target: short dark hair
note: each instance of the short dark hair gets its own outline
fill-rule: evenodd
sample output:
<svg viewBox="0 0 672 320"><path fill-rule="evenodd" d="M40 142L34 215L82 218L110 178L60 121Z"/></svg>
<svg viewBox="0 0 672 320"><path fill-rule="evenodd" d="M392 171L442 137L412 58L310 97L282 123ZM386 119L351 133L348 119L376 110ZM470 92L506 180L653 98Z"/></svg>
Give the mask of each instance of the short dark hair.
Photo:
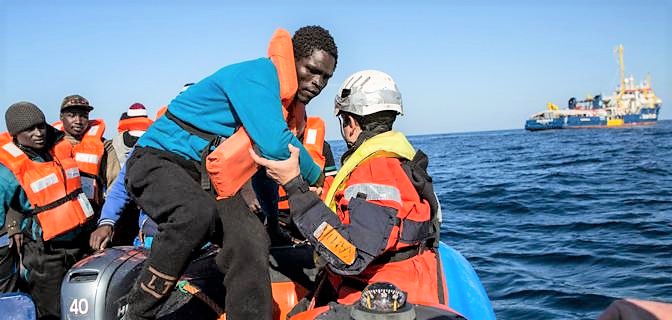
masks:
<svg viewBox="0 0 672 320"><path fill-rule="evenodd" d="M349 112L343 112L343 114L349 115L359 124L363 131L370 131L379 134L384 132L391 131L394 122L398 114L396 111L389 110L385 110L364 116L357 115ZM348 125L349 123L349 119L343 124Z"/></svg>
<svg viewBox="0 0 672 320"><path fill-rule="evenodd" d="M338 50L333 38L330 34L329 31L320 26L315 25L313 26L306 26L299 29L295 32L292 38L295 61L305 57L309 57L316 50L323 50L333 56L336 61L338 60Z"/></svg>

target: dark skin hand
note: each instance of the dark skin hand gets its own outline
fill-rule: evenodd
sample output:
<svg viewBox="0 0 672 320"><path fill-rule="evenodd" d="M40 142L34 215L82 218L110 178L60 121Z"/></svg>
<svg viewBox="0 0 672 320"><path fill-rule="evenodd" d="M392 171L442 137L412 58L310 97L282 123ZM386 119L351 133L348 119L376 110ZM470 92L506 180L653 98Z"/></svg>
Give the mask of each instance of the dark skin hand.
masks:
<svg viewBox="0 0 672 320"><path fill-rule="evenodd" d="M101 225L91 234L89 243L91 248L94 250L102 250L106 248L110 244L113 234L113 227L110 225Z"/></svg>

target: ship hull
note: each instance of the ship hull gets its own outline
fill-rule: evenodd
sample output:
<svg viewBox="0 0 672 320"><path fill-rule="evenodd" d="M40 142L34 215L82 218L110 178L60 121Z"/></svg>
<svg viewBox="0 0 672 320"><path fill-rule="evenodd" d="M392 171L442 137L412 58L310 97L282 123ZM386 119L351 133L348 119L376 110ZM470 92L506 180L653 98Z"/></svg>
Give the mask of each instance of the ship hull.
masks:
<svg viewBox="0 0 672 320"><path fill-rule="evenodd" d="M534 131L558 129L575 129L606 128L629 127L653 125L657 123L660 107L642 109L638 114L627 114L621 117L615 118L611 118L604 116L573 116L571 115L548 119L530 119L526 121L525 129L529 131Z"/></svg>

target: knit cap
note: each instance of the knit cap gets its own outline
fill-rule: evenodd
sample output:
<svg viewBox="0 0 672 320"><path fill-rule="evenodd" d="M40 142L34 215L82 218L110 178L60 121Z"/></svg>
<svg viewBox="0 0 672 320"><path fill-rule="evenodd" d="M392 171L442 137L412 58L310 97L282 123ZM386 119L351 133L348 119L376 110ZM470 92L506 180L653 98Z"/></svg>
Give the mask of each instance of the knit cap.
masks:
<svg viewBox="0 0 672 320"><path fill-rule="evenodd" d="M8 131L11 136L16 136L17 134L34 126L46 123L45 117L42 111L34 104L30 102L23 101L12 104L7 110L5 114L6 126Z"/></svg>
<svg viewBox="0 0 672 320"><path fill-rule="evenodd" d="M131 105L127 111L123 113L120 119L121 120L122 120L135 117L148 117L148 113L144 105L136 102Z"/></svg>
<svg viewBox="0 0 672 320"><path fill-rule="evenodd" d="M120 120L123 120L133 118L143 117L148 118L148 113L144 105L136 102L131 105L128 110L121 115ZM128 133L133 136L138 137L144 134L145 130L129 130ZM119 131L125 131L121 127Z"/></svg>

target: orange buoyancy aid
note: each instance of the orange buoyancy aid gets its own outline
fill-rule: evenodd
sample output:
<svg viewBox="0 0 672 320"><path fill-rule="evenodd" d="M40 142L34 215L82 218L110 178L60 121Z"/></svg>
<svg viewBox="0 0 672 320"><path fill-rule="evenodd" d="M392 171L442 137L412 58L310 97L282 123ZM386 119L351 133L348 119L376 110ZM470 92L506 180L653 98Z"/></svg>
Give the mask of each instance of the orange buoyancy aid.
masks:
<svg viewBox="0 0 672 320"><path fill-rule="evenodd" d="M390 257L390 262L380 262L374 260L361 274L345 277L363 285L381 281L391 282L408 293L409 302L419 302L440 303L447 300L447 290L443 273L434 250L421 249L431 235L432 216L430 203L421 197L402 166L402 161L412 160L417 153L402 133L391 131L374 136L367 140L346 160L328 192L325 202L336 211L337 216L345 224L350 224L349 201L354 198L362 198L369 202L397 209L395 225L391 229L385 248L378 257ZM358 299L362 288L352 287L347 282L343 283L344 276L328 272L329 280L338 292L339 303L352 303ZM380 221L381 225L387 221Z"/></svg>
<svg viewBox="0 0 672 320"><path fill-rule="evenodd" d="M303 144L306 149L315 163L319 166L321 170L324 170L326 159L324 152L324 143L326 126L324 120L319 117L308 117L306 123L303 133ZM283 210L288 210L289 206L287 196L282 186L279 186L279 194L278 209Z"/></svg>
<svg viewBox="0 0 672 320"><path fill-rule="evenodd" d="M33 210L42 229L42 238L47 241L74 229L86 222L88 218L92 217L94 212L92 207L81 187L80 172L76 162L70 157L59 158L52 149L51 154L57 161L39 162L33 161L17 146L3 135L0 139L0 162L13 172L32 206Z"/></svg>
<svg viewBox="0 0 672 320"><path fill-rule="evenodd" d="M147 117L134 117L130 118L127 118L119 121L118 126L118 132L121 133L125 131L146 131L152 123L153 125L153 121Z"/></svg>
<svg viewBox="0 0 672 320"><path fill-rule="evenodd" d="M89 199L96 200L103 200L95 197L99 194L99 189L102 185L99 175L101 164L105 150L103 142L103 135L106 129L105 122L101 119L89 120L89 127L83 136L79 144L71 146L71 155L77 163L82 176L82 188ZM59 158L64 158L69 156L64 152L68 149L58 145L55 149ZM52 126L63 131L63 124L59 121ZM58 143L60 144L70 144L66 139Z"/></svg>
<svg viewBox="0 0 672 320"><path fill-rule="evenodd" d="M164 115L167 110L168 106L167 105L163 105L165 106L160 107L158 111L157 111L155 116L155 120L159 119L160 117Z"/></svg>
<svg viewBox="0 0 672 320"><path fill-rule="evenodd" d="M375 203L397 209L397 218L399 222L393 228L387 243L386 250L396 251L405 247L418 245L428 238L431 225L431 207L427 200L422 199L401 166L400 159L410 160L415 156L415 151L403 134L395 131L390 131L375 136L364 142L346 161L336 176L332 186L329 190L325 201L329 207L336 212L344 223L349 223L348 204L351 198L366 194L366 200Z"/></svg>
<svg viewBox="0 0 672 320"><path fill-rule="evenodd" d="M252 159L248 151L252 146L252 140L242 126L241 126L233 135L225 140L206 157L206 166L212 185L217 194L218 199L228 198L236 194L240 189L254 174L258 168L256 164ZM294 97L298 88L298 82L294 57L292 39L288 31L278 28L273 35L269 45L268 55L276 69L279 82L279 94L282 105L283 116L287 122L289 130L296 135L305 125L305 106L293 104Z"/></svg>

